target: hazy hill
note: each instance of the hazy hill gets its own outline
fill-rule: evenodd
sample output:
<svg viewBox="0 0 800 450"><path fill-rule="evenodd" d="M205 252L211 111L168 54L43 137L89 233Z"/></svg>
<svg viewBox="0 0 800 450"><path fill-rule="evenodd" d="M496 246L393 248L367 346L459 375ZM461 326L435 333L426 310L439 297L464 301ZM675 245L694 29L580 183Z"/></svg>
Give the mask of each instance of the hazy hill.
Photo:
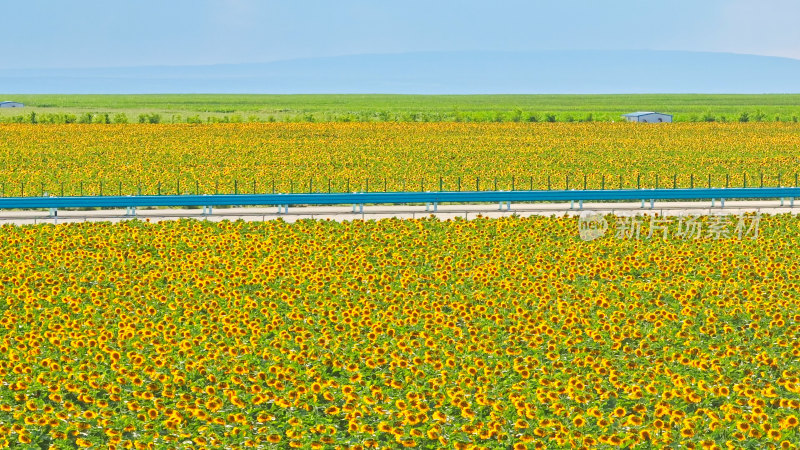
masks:
<svg viewBox="0 0 800 450"><path fill-rule="evenodd" d="M437 94L468 94L625 93L800 93L800 60L739 54L661 51L544 51L540 52L434 52L364 55L301 59L255 64L192 66L67 69L32 69L0 70L0 92L8 94L21 93L360 93Z"/></svg>

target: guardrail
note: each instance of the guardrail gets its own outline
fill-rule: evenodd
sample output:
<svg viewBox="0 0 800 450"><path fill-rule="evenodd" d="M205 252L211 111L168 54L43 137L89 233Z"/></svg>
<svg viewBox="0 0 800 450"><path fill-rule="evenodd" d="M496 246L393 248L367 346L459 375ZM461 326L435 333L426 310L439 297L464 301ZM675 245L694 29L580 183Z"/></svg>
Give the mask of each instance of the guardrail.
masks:
<svg viewBox="0 0 800 450"><path fill-rule="evenodd" d="M504 202L510 210L510 202L537 202L570 201L573 208L576 201L581 209L584 201L604 201L641 200L643 209L648 200L652 209L654 200L713 200L719 199L723 208L725 199L764 199L771 198L790 199L793 207L794 197L800 197L800 187L777 187L773 188L713 188L691 189L632 189L610 190L537 190L515 191L457 191L394 192L315 193L305 194L233 194L128 196L0 197L0 209L49 209L53 212L60 208L126 208L128 213L135 214L136 207L204 207L204 212L210 213L213 206L278 206L279 212L282 206L287 212L290 205L329 205L352 204L355 209L358 204L363 212L363 204L384 204L423 203L433 206L435 211L438 203L500 202L501 210Z"/></svg>

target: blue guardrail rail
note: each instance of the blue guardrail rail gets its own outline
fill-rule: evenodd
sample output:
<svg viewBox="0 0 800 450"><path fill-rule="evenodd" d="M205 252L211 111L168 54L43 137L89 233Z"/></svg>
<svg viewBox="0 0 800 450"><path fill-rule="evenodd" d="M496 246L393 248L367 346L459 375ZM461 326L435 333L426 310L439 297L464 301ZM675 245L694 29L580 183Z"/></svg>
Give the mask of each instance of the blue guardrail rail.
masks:
<svg viewBox="0 0 800 450"><path fill-rule="evenodd" d="M771 188L728 188L585 190L467 191L386 192L267 194L162 195L124 196L0 197L0 209L87 208L185 207L192 206L241 206L344 205L419 203L522 202L575 201L606 201L639 200L652 202L656 200L684 200L729 199L778 199L800 197L800 187L775 187Z"/></svg>

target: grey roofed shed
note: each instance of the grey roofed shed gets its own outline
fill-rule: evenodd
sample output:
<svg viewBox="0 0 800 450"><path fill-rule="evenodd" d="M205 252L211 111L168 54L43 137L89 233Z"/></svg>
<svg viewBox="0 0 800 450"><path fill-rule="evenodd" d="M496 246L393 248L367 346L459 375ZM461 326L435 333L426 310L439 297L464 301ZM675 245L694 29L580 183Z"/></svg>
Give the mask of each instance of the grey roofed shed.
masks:
<svg viewBox="0 0 800 450"><path fill-rule="evenodd" d="M630 122L644 122L649 123L672 122L672 115L670 114L661 113L649 111L640 111L622 115L624 118Z"/></svg>

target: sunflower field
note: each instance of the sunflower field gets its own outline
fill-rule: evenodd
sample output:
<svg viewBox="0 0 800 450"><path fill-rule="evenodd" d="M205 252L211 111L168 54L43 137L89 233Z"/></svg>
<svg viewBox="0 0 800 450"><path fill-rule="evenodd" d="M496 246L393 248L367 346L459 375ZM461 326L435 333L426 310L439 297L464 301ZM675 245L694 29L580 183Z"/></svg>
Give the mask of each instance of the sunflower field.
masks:
<svg viewBox="0 0 800 450"><path fill-rule="evenodd" d="M271 123L196 125L189 124L59 125L0 124L0 196L177 194L455 190L588 189L672 187L795 186L800 172L800 123L676 123L659 126L625 123Z"/></svg>
<svg viewBox="0 0 800 450"><path fill-rule="evenodd" d="M589 242L579 239L577 218L549 217L454 220L313 221L248 223L195 221L102 223L0 227L0 443L17 448L517 448L793 448L800 440L800 281L799 221L791 215L762 216L758 239L620 240L609 235Z"/></svg>

